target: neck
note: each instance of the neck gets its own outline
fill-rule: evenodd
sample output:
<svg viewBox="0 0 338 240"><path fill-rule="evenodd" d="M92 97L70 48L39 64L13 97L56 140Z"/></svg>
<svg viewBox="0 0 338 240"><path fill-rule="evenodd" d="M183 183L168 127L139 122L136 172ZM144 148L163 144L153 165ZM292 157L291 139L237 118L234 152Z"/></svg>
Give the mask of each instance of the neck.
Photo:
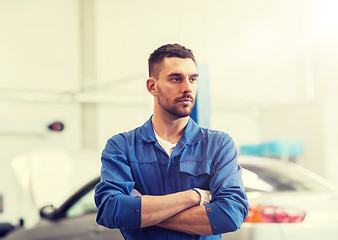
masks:
<svg viewBox="0 0 338 240"><path fill-rule="evenodd" d="M170 116L161 115L154 112L154 114L152 118L152 122L154 129L158 135L159 136L163 139L172 143L177 143L182 136L184 132L184 130L189 120L189 116L181 118L178 118L170 115Z"/></svg>

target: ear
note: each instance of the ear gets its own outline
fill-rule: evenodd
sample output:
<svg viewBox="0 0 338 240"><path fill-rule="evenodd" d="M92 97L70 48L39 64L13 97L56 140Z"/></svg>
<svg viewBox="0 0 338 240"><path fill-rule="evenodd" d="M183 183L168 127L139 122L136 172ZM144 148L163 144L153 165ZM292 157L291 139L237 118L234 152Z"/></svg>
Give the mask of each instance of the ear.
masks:
<svg viewBox="0 0 338 240"><path fill-rule="evenodd" d="M146 84L148 92L154 96L158 95L157 94L156 89L156 82L154 81L157 81L153 78L151 77L147 79Z"/></svg>

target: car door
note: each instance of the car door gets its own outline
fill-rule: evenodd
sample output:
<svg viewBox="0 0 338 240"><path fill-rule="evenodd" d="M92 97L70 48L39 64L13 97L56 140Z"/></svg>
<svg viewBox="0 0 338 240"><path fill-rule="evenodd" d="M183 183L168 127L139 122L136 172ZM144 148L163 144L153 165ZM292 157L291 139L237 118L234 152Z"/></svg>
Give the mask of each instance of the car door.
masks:
<svg viewBox="0 0 338 240"><path fill-rule="evenodd" d="M38 234L38 238L33 238L33 239L56 240L91 240L95 239L104 240L124 240L118 229L109 229L98 225L95 221L96 213L90 213L81 216L64 218L52 223L47 224L43 227L41 226Z"/></svg>
<svg viewBox="0 0 338 240"><path fill-rule="evenodd" d="M102 240L122 240L124 239L118 229L109 229L99 225L96 222L97 209L94 202L94 188L86 188L90 191L82 192L79 196L81 197L75 197L76 201L71 201L72 203L65 211L61 213L62 217L55 220L45 220L40 223L39 227L35 228L35 233L28 239L34 240L38 239L49 240L91 240L95 239Z"/></svg>
<svg viewBox="0 0 338 240"><path fill-rule="evenodd" d="M67 209L64 215L65 217L54 223L54 234L58 240L90 240L94 239L105 240L122 240L124 239L118 229L109 229L104 227L97 224L95 218L96 220L97 209L94 202L94 189L92 189L85 194L75 202L73 203L71 207Z"/></svg>

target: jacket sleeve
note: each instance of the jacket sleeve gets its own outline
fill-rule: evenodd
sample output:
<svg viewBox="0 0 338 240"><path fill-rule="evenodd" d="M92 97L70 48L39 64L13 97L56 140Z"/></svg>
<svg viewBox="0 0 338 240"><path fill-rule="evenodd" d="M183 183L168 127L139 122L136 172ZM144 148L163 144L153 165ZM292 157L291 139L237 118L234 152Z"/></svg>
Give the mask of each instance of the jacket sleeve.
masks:
<svg viewBox="0 0 338 240"><path fill-rule="evenodd" d="M248 203L242 180L242 169L237 161L237 151L234 142L228 135L224 135L221 142L221 145L214 159L214 173L211 177L210 184L210 189L212 196L211 203L205 206L214 235L229 232L235 231L240 228L248 213Z"/></svg>
<svg viewBox="0 0 338 240"><path fill-rule="evenodd" d="M102 163L101 174L101 180L96 187L94 197L98 212L96 221L99 224L109 228L138 228L141 224L141 198L135 197L130 195L135 183L133 179L128 161L126 152L124 147L125 141L121 134L109 139L102 153L101 159Z"/></svg>

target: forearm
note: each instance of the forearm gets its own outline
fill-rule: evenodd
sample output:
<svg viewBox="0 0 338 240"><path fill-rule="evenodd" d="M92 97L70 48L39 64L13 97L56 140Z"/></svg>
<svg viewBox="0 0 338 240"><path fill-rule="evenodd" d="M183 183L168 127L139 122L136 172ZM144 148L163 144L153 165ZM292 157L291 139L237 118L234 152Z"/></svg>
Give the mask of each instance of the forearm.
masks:
<svg viewBox="0 0 338 240"><path fill-rule="evenodd" d="M175 193L162 196L155 196L143 195L141 198L141 227L146 227L155 225L183 211L199 204L200 200L200 196L196 192L192 190L188 190L181 192Z"/></svg>
<svg viewBox="0 0 338 240"><path fill-rule="evenodd" d="M205 235L207 236L212 235L212 231L209 220L206 210L204 206L195 206L179 213L170 218L167 219L160 223L156 225L163 228L174 230L187 233L193 235Z"/></svg>

